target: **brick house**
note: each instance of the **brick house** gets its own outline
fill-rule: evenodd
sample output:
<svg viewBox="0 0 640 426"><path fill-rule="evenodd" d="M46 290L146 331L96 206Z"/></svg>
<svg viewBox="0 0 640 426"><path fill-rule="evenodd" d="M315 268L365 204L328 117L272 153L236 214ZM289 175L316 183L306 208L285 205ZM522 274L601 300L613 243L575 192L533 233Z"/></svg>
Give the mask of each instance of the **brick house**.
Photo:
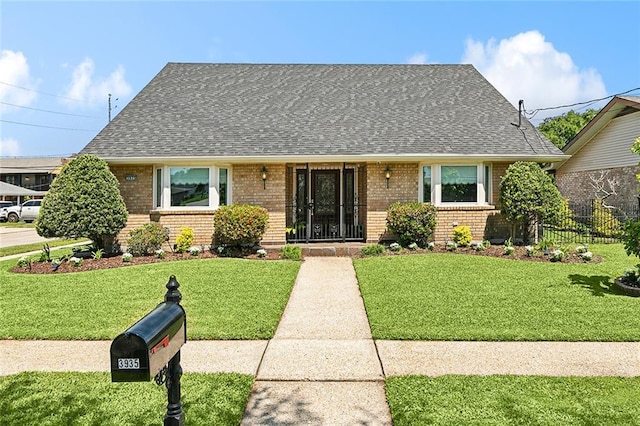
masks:
<svg viewBox="0 0 640 426"><path fill-rule="evenodd" d="M172 241L182 225L194 228L197 244L210 244L213 231L212 215L218 206L228 204L257 204L269 210L269 227L262 243L333 241L377 242L386 237L386 208L395 201L421 200L439 206L436 241L450 237L452 223L470 226L475 239L504 237L508 232L496 208L499 182L508 165L516 161L555 162L567 157L536 131L502 95L470 65L300 65L168 63L150 82L82 151L104 157L119 180L130 220L121 237L140 224L154 220L169 228Z"/></svg>
<svg viewBox="0 0 640 426"><path fill-rule="evenodd" d="M607 203L623 206L632 203L637 205L640 186L635 175L640 174L639 157L630 150L636 138L640 136L640 96L615 96L562 150L572 157L556 165L556 182L561 193L572 202L578 204L589 205L595 196L591 178L600 176L600 171L605 171L607 179L617 179L616 194L607 198ZM608 184L604 183L608 191Z"/></svg>

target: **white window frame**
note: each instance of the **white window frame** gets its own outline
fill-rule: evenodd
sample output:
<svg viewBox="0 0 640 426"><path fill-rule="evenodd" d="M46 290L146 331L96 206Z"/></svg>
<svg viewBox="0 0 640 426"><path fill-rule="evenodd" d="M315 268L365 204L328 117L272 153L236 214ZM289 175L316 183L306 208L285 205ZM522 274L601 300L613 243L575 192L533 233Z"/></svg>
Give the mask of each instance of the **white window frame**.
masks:
<svg viewBox="0 0 640 426"><path fill-rule="evenodd" d="M230 165L202 165L168 164L153 165L153 209L156 210L178 211L183 210L214 210L220 207L219 186L219 169L227 169L227 206L232 203L231 183L232 175L232 169ZM171 206L170 170L173 168L207 168L209 171L209 204L206 206ZM159 169L161 172L161 193L160 200L158 200L157 175Z"/></svg>
<svg viewBox="0 0 640 426"><path fill-rule="evenodd" d="M465 163L457 162L455 163L420 163L419 168L419 175L418 196L422 203L424 193L423 186L423 167L427 166L431 167L431 201L434 205L443 207L452 206L460 207L469 206L480 206L491 205L492 193L491 183L492 171L491 163L486 163L482 162L476 163ZM442 166L454 167L463 166L476 166L476 202L442 202ZM485 167L489 166L489 182L485 182Z"/></svg>

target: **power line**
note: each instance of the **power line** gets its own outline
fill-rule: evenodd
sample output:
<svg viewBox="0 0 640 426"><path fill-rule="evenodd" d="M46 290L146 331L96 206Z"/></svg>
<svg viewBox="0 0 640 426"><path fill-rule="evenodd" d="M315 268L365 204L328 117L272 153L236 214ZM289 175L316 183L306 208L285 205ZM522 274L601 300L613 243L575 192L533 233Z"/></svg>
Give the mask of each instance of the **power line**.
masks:
<svg viewBox="0 0 640 426"><path fill-rule="evenodd" d="M640 90L640 86L635 88L631 89L624 92L618 93L604 97L571 104L557 106L551 107L547 107L535 109L531 111L525 111L526 114L530 115L531 120L538 112L542 111L558 109L567 108L575 106L598 103L597 102L615 97L616 96L627 94L634 91Z"/></svg>
<svg viewBox="0 0 640 426"><path fill-rule="evenodd" d="M47 96L63 99L79 102L96 105L100 103L80 99L62 96L43 92L38 91L28 88L0 81L0 85L1 84L9 86L23 90L32 92Z"/></svg>
<svg viewBox="0 0 640 426"><path fill-rule="evenodd" d="M0 122L2 122L19 125L44 128L63 130L74 131L78 131L93 132L96 130L84 129L70 128L51 126L41 125L29 123L16 122L7 120L0 119Z"/></svg>
<svg viewBox="0 0 640 426"><path fill-rule="evenodd" d="M55 111L35 108L19 105L9 103L0 101L0 104L26 109L43 112L62 115L79 117L86 118L92 118L96 119L100 117L77 114Z"/></svg>

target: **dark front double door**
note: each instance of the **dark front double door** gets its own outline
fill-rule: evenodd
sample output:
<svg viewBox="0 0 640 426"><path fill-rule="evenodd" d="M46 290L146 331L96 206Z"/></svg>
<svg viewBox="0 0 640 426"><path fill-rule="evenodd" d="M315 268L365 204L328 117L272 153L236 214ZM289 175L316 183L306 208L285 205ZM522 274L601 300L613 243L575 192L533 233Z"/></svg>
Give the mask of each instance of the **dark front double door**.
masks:
<svg viewBox="0 0 640 426"><path fill-rule="evenodd" d="M296 208L297 223L305 225L300 226L294 239L313 241L328 241L351 240L363 238L362 227L358 226L356 214L354 169L325 169L317 170L299 169L296 173Z"/></svg>

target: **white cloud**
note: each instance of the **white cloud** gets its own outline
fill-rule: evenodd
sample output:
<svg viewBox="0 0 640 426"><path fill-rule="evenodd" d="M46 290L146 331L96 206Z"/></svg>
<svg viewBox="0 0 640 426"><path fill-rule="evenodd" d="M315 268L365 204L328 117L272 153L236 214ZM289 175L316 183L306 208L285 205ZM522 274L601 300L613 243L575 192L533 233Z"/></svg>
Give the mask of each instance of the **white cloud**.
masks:
<svg viewBox="0 0 640 426"><path fill-rule="evenodd" d="M427 64L428 55L425 53L416 53L410 57L407 62L409 64Z"/></svg>
<svg viewBox="0 0 640 426"><path fill-rule="evenodd" d="M62 100L67 106L72 107L82 105L77 101L82 101L88 103L106 103L109 93L114 98L121 96L128 96L131 92L131 86L125 81L125 69L121 65L106 78L94 78L95 66L93 60L87 58L72 71L72 81L63 95L67 99Z"/></svg>
<svg viewBox="0 0 640 426"><path fill-rule="evenodd" d="M557 51L552 43L546 41L543 35L537 31L529 31L498 42L491 38L486 44L468 38L462 62L473 64L485 78L495 86L514 106L518 106L518 99L524 99L526 110L580 102L606 96L606 89L601 77L596 69L580 69L573 61L569 54ZM567 110L542 111L536 118L560 115Z"/></svg>
<svg viewBox="0 0 640 426"><path fill-rule="evenodd" d="M0 84L0 101L23 106L27 106L34 102L37 97L36 92L29 90L35 90L37 86L35 81L30 75L29 66L26 58L22 52L16 52L9 50L2 50L0 53L0 81L8 84ZM15 109L4 105L0 105L0 111L4 112Z"/></svg>
<svg viewBox="0 0 640 426"><path fill-rule="evenodd" d="M0 139L0 156L20 156L20 149L19 144L17 140L10 138L5 139Z"/></svg>

